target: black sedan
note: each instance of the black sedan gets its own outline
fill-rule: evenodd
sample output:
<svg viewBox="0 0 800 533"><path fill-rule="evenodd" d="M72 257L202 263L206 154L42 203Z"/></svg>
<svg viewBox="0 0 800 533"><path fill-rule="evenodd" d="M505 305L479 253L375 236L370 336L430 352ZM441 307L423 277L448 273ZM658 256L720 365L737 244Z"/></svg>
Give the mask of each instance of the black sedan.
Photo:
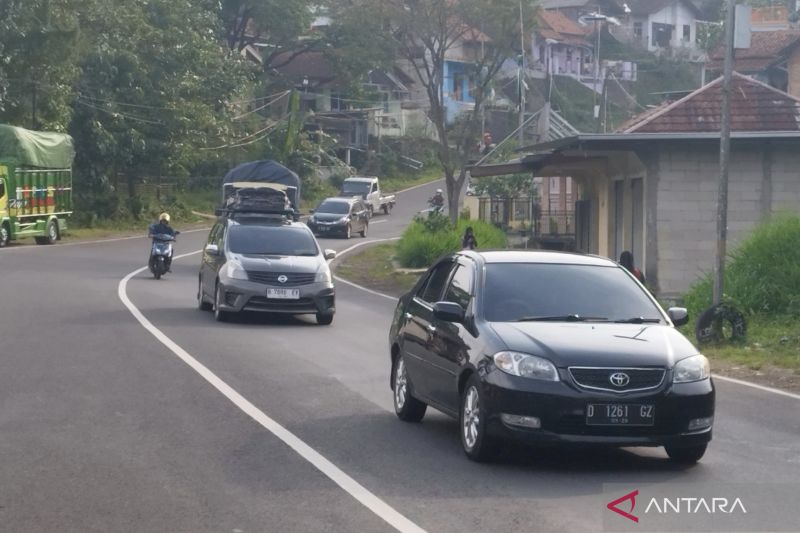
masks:
<svg viewBox="0 0 800 533"><path fill-rule="evenodd" d="M666 313L640 283L618 264L604 258L552 252L522 251L477 252L465 251L442 259L423 275L413 290L400 299L390 329L391 381L396 414L402 421L419 422L429 405L458 419L462 445L469 458L482 461L491 457L500 438L513 438L533 444L569 444L619 446L664 446L669 457L677 462L694 463L702 457L712 436L715 393L707 359L674 327L689 320L685 308L671 308Z"/></svg>
<svg viewBox="0 0 800 533"><path fill-rule="evenodd" d="M313 211L307 223L316 236L328 236L336 234L348 239L357 231L363 237L367 236L369 221L369 211L361 198L334 197L326 199Z"/></svg>

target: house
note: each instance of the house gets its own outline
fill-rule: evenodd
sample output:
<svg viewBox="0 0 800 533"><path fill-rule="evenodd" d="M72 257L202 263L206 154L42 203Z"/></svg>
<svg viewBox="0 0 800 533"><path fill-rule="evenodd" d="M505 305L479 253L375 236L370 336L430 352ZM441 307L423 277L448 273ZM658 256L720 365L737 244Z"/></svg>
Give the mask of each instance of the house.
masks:
<svg viewBox="0 0 800 533"><path fill-rule="evenodd" d="M394 66L390 69L374 69L370 71L364 86L367 93L377 96L378 104L373 120L369 123L369 134L379 139L386 137L402 137L406 136L435 139L437 135L436 131L426 112L427 99L411 98L418 93L413 90L414 80L398 67Z"/></svg>
<svg viewBox="0 0 800 533"><path fill-rule="evenodd" d="M587 39L587 28L579 25L561 12L556 10L540 10L537 16L537 27L533 33L531 43L532 70L545 74L566 75L579 79L585 77L594 77L594 47Z"/></svg>
<svg viewBox="0 0 800 533"><path fill-rule="evenodd" d="M641 47L651 52L670 55L686 54L690 57L698 56L700 52L697 46L697 20L700 13L697 7L688 0L626 0L625 2L619 1L623 8L627 7L630 12L620 18L620 26L608 25L610 33L620 41Z"/></svg>
<svg viewBox="0 0 800 533"><path fill-rule="evenodd" d="M800 30L783 30L757 31L751 32L751 40L750 47L746 49L736 49L734 56L734 70L751 76L780 90L785 91L796 97L800 97ZM724 54L722 47L718 47L710 55L705 67L706 71L712 75L722 73Z"/></svg>
<svg viewBox="0 0 800 533"><path fill-rule="evenodd" d="M443 102L446 109L447 123L452 124L460 114L474 109L475 102L473 92L475 85L475 66L483 56L486 47L491 46L491 39L484 33L474 28L465 28L460 37L446 50L443 68Z"/></svg>
<svg viewBox="0 0 800 533"><path fill-rule="evenodd" d="M754 32L764 31L787 30L790 28L789 19L789 11L786 5L775 5L773 6L752 7L751 16L751 30Z"/></svg>
<svg viewBox="0 0 800 533"><path fill-rule="evenodd" d="M581 15L593 12L599 12L608 15L619 17L624 16L624 10L621 3L614 0L541 0L537 5L544 10L551 12L557 12L577 23Z"/></svg>
<svg viewBox="0 0 800 533"><path fill-rule="evenodd" d="M502 164L471 168L472 176L526 171L538 176L572 176L582 191L575 210L576 249L617 259L624 249L633 252L636 264L643 267L649 284L663 299L677 298L713 267L716 247L717 182L719 174L719 140L722 79L717 79L683 98L648 111L627 123L622 131L610 134L582 134L526 148L528 155ZM732 125L728 207L728 245L730 250L760 222L778 211L800 209L800 99L736 72L732 84Z"/></svg>

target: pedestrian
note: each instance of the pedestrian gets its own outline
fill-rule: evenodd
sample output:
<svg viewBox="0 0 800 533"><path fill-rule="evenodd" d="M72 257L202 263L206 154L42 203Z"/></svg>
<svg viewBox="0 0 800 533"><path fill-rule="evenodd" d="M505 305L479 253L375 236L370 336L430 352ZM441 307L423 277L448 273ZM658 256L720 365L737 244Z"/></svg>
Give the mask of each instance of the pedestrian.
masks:
<svg viewBox="0 0 800 533"><path fill-rule="evenodd" d="M478 247L477 241L474 235L473 228L471 227L467 227L462 238L462 249L466 249L473 250Z"/></svg>
<svg viewBox="0 0 800 533"><path fill-rule="evenodd" d="M645 276L639 269L635 267L632 253L629 251L623 251L620 256L619 263L631 273L640 283L645 284Z"/></svg>

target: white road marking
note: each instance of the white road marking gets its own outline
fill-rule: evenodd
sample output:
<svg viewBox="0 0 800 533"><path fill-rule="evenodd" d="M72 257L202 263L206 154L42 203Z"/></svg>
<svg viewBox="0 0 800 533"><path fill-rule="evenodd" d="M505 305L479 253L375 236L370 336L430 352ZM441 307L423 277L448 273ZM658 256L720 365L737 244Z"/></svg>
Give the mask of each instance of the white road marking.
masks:
<svg viewBox="0 0 800 533"><path fill-rule="evenodd" d="M380 224L388 222L388 220L384 219L373 222L369 222L369 225L373 225Z"/></svg>
<svg viewBox="0 0 800 533"><path fill-rule="evenodd" d="M358 289L371 294L391 300L396 302L398 299L395 297L367 288L344 279L338 276L334 275L334 279L338 282L340 282Z"/></svg>
<svg viewBox="0 0 800 533"><path fill-rule="evenodd" d="M800 395L777 389L742 380L714 374L712 378L760 390L762 391L780 395L798 400L800 400Z"/></svg>
<svg viewBox="0 0 800 533"><path fill-rule="evenodd" d="M132 272L121 280L118 286L118 296L127 309L145 329L241 410L278 438L359 502L399 532L425 533L423 529L411 521L367 489L306 443L263 412L152 324L132 302L127 295L127 285L130 279L149 268L143 267ZM175 260L198 254L201 250L176 256ZM360 243L349 250L366 243Z"/></svg>
<svg viewBox="0 0 800 533"><path fill-rule="evenodd" d="M50 246L42 245L38 246L30 245L21 245L9 247L3 250L3 253L16 250L30 250L34 249L39 250L52 250L65 247L100 244L125 241L139 239L148 239L149 237L145 234L137 236L121 237L102 239L97 240L60 243ZM183 231L180 234L186 234L200 232L206 232L211 229L208 227Z"/></svg>
<svg viewBox="0 0 800 533"><path fill-rule="evenodd" d="M431 185L438 182L446 180L443 178L441 178L436 180L424 183L407 188L390 194L399 194L403 193L420 188Z"/></svg>

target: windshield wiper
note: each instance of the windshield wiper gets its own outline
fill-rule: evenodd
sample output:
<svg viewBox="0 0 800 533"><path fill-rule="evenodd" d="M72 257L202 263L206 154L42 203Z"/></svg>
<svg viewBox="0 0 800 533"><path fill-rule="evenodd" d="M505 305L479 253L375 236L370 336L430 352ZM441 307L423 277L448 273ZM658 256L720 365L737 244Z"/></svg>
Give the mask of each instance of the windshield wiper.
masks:
<svg viewBox="0 0 800 533"><path fill-rule="evenodd" d="M633 317L632 318L616 320L613 322L618 323L633 324L654 323L660 323L662 319L657 318Z"/></svg>
<svg viewBox="0 0 800 533"><path fill-rule="evenodd" d="M571 314L567 315L547 316L528 316L515 320L519 322L548 321L561 322L576 322L599 321L608 321L608 317L599 317L583 316L576 314Z"/></svg>

